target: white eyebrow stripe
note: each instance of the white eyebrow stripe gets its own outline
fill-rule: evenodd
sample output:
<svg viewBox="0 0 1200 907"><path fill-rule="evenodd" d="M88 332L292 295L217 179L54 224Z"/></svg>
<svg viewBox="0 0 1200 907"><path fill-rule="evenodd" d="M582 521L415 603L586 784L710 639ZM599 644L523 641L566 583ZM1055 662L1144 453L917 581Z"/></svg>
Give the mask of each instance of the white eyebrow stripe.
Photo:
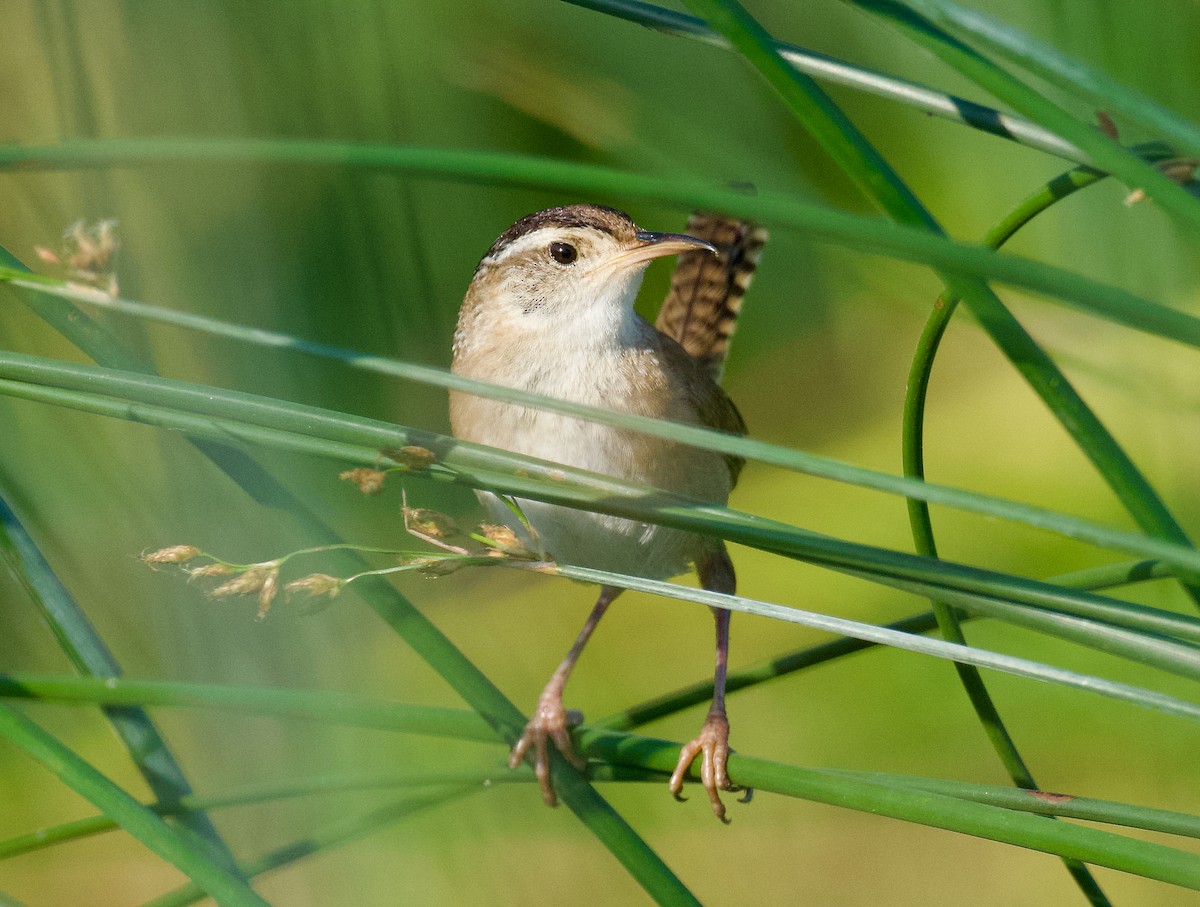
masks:
<svg viewBox="0 0 1200 907"><path fill-rule="evenodd" d="M549 227L542 227L523 235L511 241L491 256L484 260L490 263L497 263L515 255L520 255L531 250L547 247L551 242L558 241L569 242L574 245L578 244L581 228Z"/></svg>

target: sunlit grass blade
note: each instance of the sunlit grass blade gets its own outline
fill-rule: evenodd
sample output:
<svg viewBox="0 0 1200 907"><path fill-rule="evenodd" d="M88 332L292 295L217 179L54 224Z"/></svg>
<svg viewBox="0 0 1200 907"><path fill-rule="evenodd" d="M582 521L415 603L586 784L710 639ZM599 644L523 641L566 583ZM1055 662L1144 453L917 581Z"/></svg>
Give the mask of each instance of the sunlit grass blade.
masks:
<svg viewBox="0 0 1200 907"><path fill-rule="evenodd" d="M345 363L349 367L389 375L431 385L472 392L495 399L542 408L674 440L795 471L857 485L918 500L1012 520L1113 549L1160 558L1174 550L1200 567L1200 556L1185 548L1104 527L1037 507L866 469L829 458L705 428L593 407L466 378L434 367L373 355L282 334L95 293L65 284L54 286L16 282L33 292L46 292L133 315L247 343L292 350Z"/></svg>
<svg viewBox="0 0 1200 907"><path fill-rule="evenodd" d="M1079 163L1087 163L1087 157L1071 144L1031 122L972 101L849 63L784 42L772 39L773 44L783 58L799 71L820 81L844 86L892 100L919 111L965 125ZM728 40L708 27L702 19L636 0L566 0L566 2L625 20L672 35L683 36L726 49L731 46Z"/></svg>
<svg viewBox="0 0 1200 907"><path fill-rule="evenodd" d="M843 637L832 641L794 650L753 665L731 670L728 675L726 689L729 694L788 676L793 673L833 661L874 648L879 643L848 637ZM591 722L591 726L623 731L633 729L685 709L711 700L713 689L712 679L706 679L647 700ZM1078 588L1095 590L1128 583L1169 577L1171 573L1155 562L1136 562L1054 577L1049 581ZM922 634L938 628L938 620L932 611L926 611L886 624L886 628L908 634ZM979 615L961 614L957 619L964 621L975 619Z"/></svg>
<svg viewBox="0 0 1200 907"><path fill-rule="evenodd" d="M490 397L576 415L589 420L645 432L663 438L753 459L796 471L996 517L1012 520L1112 549L1159 559L1200 575L1200 553L1190 548L1106 527L1040 508L976 493L887 474L768 443L733 436L702 428L571 403L462 378L439 369L372 356L382 370L418 381L477 392ZM168 398L155 392L155 384L112 373L98 373L77 365L0 352L0 376L80 389L85 386L103 393L122 388L121 394L137 387L141 403L165 402ZM227 393L207 388L202 393L209 398ZM179 396L171 395L171 405L178 405ZM318 416L315 410L307 410L310 417ZM341 351L352 358L353 351ZM216 409L205 410L218 416ZM176 391L186 386L175 384Z"/></svg>
<svg viewBox="0 0 1200 907"><path fill-rule="evenodd" d="M721 537L842 571L859 571L876 581L903 582L932 595L947 590L993 597L1160 631L1186 639L1196 639L1200 619L1152 609L1015 576L833 538L775 521L600 475L396 425L247 394L148 376L130 375L92 367L34 359L38 382L58 381L70 390L0 379L0 392L229 441L236 440L331 457L363 465L378 462L380 451L410 444L430 449L437 462L434 467L412 471L412 475L640 519ZM0 375L16 362L12 354L0 356Z"/></svg>
<svg viewBox="0 0 1200 907"><path fill-rule="evenodd" d="M553 571L567 578L619 587L765 617L960 663L990 668L1018 676L1092 692L1192 720L1200 720L1200 705L1160 693L1054 667L1025 659L805 610L733 595L729 596L664 582L563 565ZM102 683L83 678L68 680L14 674L8 679L0 678L0 695L25 697L50 696L61 701L166 704L225 706L255 710L266 709L274 713L318 716L326 720L377 727L387 724L397 729L451 735L463 732L463 725L445 726L445 714L437 710L399 709L394 714L387 709L369 709L365 713L350 700L335 695L291 693L280 697L266 691L213 691L209 688L150 681L110 680Z"/></svg>
<svg viewBox="0 0 1200 907"><path fill-rule="evenodd" d="M900 649L978 667L985 667L1023 677L1099 694L1192 720L1200 720L1200 704L1122 683L1085 675L1025 659L837 617L734 595L724 595L665 582L618 575L590 569L560 566L556 572L569 578L620 586L620 587L784 621L839 635L878 643Z"/></svg>
<svg viewBox="0 0 1200 907"><path fill-rule="evenodd" d="M959 781L867 772L851 772L837 770L830 773L871 780L890 785L906 786L1034 814L1098 822L1193 838L1200 838L1200 817L1184 813L1066 794L1023 790L1006 787L979 785Z"/></svg>
<svg viewBox="0 0 1200 907"><path fill-rule="evenodd" d="M910 5L892 0L845 0L852 5L878 15L982 88L1020 113L1076 146L1088 156L1091 165L1112 175L1131 188L1141 189L1182 223L1194 229L1200 225L1200 202L1176 182L1143 161L1092 125L1077 119L1041 92L1026 84L932 22L912 7L936 10L946 8L920 0Z"/></svg>
<svg viewBox="0 0 1200 907"><path fill-rule="evenodd" d="M1077 57L1072 57L985 13L942 0L916 0L915 4L936 23L958 37L981 45L988 50L1004 57L1053 84L1065 88L1100 108L1119 116L1176 146L1181 152L1200 157L1200 127L1141 92L1097 69Z"/></svg>
<svg viewBox="0 0 1200 907"><path fill-rule="evenodd" d="M0 704L0 736L26 752L78 793L111 817L127 832L159 856L184 872L204 891L220 903L234 907L266 907L267 903L233 872L212 861L208 855L208 844L201 838L182 827L174 831L159 817L144 807L92 766L24 715L4 704Z"/></svg>
<svg viewBox="0 0 1200 907"><path fill-rule="evenodd" d="M1021 287L1100 317L1176 342L1200 348L1200 319L1068 270L950 240L928 232L801 202L792 197L761 190L751 195L697 180L667 179L596 166L524 155L432 148L274 139L123 139L115 140L74 139L54 146L0 146L0 169L83 169L91 167L136 167L171 164L263 162L282 165L333 166L430 175L458 181L552 189L623 199L638 198L730 213L775 227L800 229L809 237Z"/></svg>
<svg viewBox="0 0 1200 907"><path fill-rule="evenodd" d="M53 675L17 675L0 682L0 696L28 698L67 704L137 701L164 707L206 707L249 714L301 717L329 723L472 740L480 739L489 733L476 716L461 710L419 707L319 691L121 679L112 683ZM890 785L901 784L1033 812L1068 815L1191 836L1200 836L1200 819L1189 815L1097 801L1079 801L1069 797L1013 797L1018 792L956 782L826 770L794 769L800 775L819 774L863 778ZM199 806L214 808L276 798L367 787L464 785L483 790L482 779L529 782L533 776L525 769L515 772L494 766L481 771L352 775L252 785L229 794L195 799ZM660 749L678 747L651 739L610 733L610 729L590 724L578 731L583 752L614 764L664 770ZM761 789L801 796L776 776L766 783L748 781ZM33 842L21 839L7 844L0 855L27 851ZM791 769L744 757L746 761L785 773ZM61 837L68 838L75 832L65 828ZM101 830L87 824L82 831Z"/></svg>
<svg viewBox="0 0 1200 907"><path fill-rule="evenodd" d="M1107 831L1068 824L939 793L854 776L773 763L738 754L731 754L728 765L731 777L760 791L768 791L858 810L1017 845L1190 888L1200 889L1200 856L1166 846L1133 839ZM604 730L584 729L577 734L585 753L615 763L625 762L669 772L677 759L677 745L668 741L634 738Z"/></svg>

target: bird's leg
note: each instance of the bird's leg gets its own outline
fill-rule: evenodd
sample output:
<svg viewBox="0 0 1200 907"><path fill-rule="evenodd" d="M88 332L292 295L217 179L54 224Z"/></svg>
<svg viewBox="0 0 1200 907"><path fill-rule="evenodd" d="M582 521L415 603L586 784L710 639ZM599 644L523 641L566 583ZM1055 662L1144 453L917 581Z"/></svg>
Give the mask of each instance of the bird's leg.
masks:
<svg viewBox="0 0 1200 907"><path fill-rule="evenodd" d="M682 748L680 758L669 782L669 788L677 799L683 800L682 791L684 777L697 756L701 756L701 781L709 797L714 814L723 822L728 822L718 791L740 791L728 778L727 765L729 753L729 726L725 709L725 694L729 641L730 611L720 608L712 608L716 624L716 664L714 678L714 693L709 712L698 736ZM703 588L732 595L735 588L735 578L732 564L723 546L719 551L700 560L697 565Z"/></svg>
<svg viewBox="0 0 1200 907"><path fill-rule="evenodd" d="M568 714L563 705L563 692L568 679L585 646L608 607L622 590L616 587L604 586L592 611L569 652L552 676L539 698L536 709L510 754L509 765L514 769L520 765L531 747L536 776L545 802L552 807L558 803L551 781L549 743L553 744L568 761L582 772L587 763L574 752L570 736Z"/></svg>

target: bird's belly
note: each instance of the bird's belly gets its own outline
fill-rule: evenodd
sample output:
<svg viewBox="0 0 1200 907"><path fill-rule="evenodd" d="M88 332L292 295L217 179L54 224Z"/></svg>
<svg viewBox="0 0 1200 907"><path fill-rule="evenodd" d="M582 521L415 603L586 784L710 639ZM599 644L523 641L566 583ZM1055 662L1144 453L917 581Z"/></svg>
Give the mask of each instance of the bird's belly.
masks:
<svg viewBox="0 0 1200 907"><path fill-rule="evenodd" d="M467 440L693 496L713 499L712 489L719 489L722 503L728 491L728 470L720 455L668 443L642 435L547 412L492 403L496 410L489 418L473 420ZM531 540L517 517L491 493L477 493L494 519L512 527L533 550L542 550L562 563L654 578L666 578L684 573L710 542L692 533L614 516L524 499L518 503L539 538Z"/></svg>
<svg viewBox="0 0 1200 907"><path fill-rule="evenodd" d="M666 578L686 572L699 553L701 540L693 534L652 524L525 499L516 500L538 536L532 538L507 506L490 493L479 491L478 496L493 518L510 526L532 550L542 552L561 563L652 578Z"/></svg>

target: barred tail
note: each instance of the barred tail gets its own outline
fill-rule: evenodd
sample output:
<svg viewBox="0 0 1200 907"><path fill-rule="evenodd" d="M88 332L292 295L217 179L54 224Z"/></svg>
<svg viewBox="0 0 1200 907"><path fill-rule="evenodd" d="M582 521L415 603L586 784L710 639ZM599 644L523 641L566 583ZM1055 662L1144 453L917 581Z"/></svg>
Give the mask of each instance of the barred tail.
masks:
<svg viewBox="0 0 1200 907"><path fill-rule="evenodd" d="M768 235L765 229L748 222L713 214L696 213L689 218L686 233L717 245L720 254L715 256L702 250L682 253L671 279L671 286L655 323L658 330L676 340L715 380L719 380L744 296L751 282Z"/></svg>

